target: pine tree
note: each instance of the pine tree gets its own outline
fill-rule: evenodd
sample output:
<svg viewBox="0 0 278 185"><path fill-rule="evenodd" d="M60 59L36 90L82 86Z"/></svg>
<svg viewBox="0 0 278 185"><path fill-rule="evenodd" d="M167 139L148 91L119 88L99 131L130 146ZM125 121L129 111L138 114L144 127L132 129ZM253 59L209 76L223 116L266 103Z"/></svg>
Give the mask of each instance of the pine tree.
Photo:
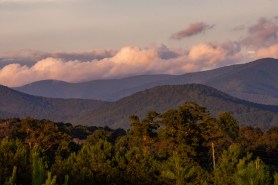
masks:
<svg viewBox="0 0 278 185"><path fill-rule="evenodd" d="M0 143L0 184L4 184L8 176L9 178L11 174L14 166L17 166L17 181L20 179L23 184L26 184L29 180L28 174L31 172L29 172L28 159L29 157L26 149L22 142L17 139L10 139L7 137L3 139L2 139Z"/></svg>
<svg viewBox="0 0 278 185"><path fill-rule="evenodd" d="M63 185L68 185L69 180L69 176L67 175L65 175L65 177Z"/></svg>
<svg viewBox="0 0 278 185"><path fill-rule="evenodd" d="M12 176L8 179L9 180L5 182L4 185L15 185L16 178L16 174L17 168L15 165L13 168Z"/></svg>
<svg viewBox="0 0 278 185"><path fill-rule="evenodd" d="M236 172L236 167L239 161L240 153L239 146L235 144L229 147L228 150L223 151L222 155L221 155L217 164L214 173L214 180L215 184L220 185L224 185L222 184L229 185L234 185L234 175Z"/></svg>
<svg viewBox="0 0 278 185"><path fill-rule="evenodd" d="M266 165L258 158L254 161L250 161L251 155L246 155L248 156L240 160L237 166L237 172L235 175L235 183L238 185L270 185L271 183L271 179L269 171Z"/></svg>
<svg viewBox="0 0 278 185"><path fill-rule="evenodd" d="M52 177L51 174L51 172L48 172L48 176L44 184L42 185L56 185L56 176Z"/></svg>
<svg viewBox="0 0 278 185"><path fill-rule="evenodd" d="M42 185L44 181L44 168L42 159L41 159L36 151L33 151L32 154L32 185Z"/></svg>
<svg viewBox="0 0 278 185"><path fill-rule="evenodd" d="M196 164L195 164L191 161L187 161L182 158L177 152L173 152L173 155L167 160L166 165L161 168L165 168L161 173L162 177L167 178L173 180L175 180L176 184L177 185L181 185L190 184L190 182L193 182L197 180L199 184L203 182L201 178L200 180L198 176L202 173L202 171L200 167Z"/></svg>
<svg viewBox="0 0 278 185"><path fill-rule="evenodd" d="M278 173L275 173L274 176L274 185L278 185Z"/></svg>
<svg viewBox="0 0 278 185"><path fill-rule="evenodd" d="M217 120L217 122L221 130L226 134L233 140L237 138L239 134L239 125L237 120L233 117L231 113L225 112L218 115Z"/></svg>

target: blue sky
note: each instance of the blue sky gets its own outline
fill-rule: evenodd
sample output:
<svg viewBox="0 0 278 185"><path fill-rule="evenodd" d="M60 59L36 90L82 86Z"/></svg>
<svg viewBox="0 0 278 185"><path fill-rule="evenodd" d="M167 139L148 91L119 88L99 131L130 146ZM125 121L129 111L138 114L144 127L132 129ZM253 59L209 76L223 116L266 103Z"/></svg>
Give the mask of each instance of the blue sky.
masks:
<svg viewBox="0 0 278 185"><path fill-rule="evenodd" d="M109 78L119 78L136 75L147 74L180 74L211 69L219 67L252 61L259 58L268 57L278 58L278 15L277 10L278 0L235 0L231 1L217 0L71 0L0 0L0 84L11 86L18 86L40 80L53 79L71 82L77 82Z"/></svg>

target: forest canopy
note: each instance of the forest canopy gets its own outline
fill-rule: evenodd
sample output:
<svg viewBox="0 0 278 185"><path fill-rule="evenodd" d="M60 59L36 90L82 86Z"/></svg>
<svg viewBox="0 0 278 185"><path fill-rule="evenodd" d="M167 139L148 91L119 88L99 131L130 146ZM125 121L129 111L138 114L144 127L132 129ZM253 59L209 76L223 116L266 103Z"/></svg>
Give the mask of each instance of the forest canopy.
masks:
<svg viewBox="0 0 278 185"><path fill-rule="evenodd" d="M145 118L141 119L136 115L130 115L130 129L126 131L122 129L111 129L107 127L90 127L79 125L73 125L69 123L56 123L46 120L36 120L29 117L24 119L10 119L0 121L0 185L23 184L41 185L84 184L139 184L218 184L259 185L278 184L278 128L274 128L264 131L258 128L248 127L239 127L237 120L230 113L225 112L213 117L206 109L193 102L186 102L177 108L169 110L163 113L149 112Z"/></svg>

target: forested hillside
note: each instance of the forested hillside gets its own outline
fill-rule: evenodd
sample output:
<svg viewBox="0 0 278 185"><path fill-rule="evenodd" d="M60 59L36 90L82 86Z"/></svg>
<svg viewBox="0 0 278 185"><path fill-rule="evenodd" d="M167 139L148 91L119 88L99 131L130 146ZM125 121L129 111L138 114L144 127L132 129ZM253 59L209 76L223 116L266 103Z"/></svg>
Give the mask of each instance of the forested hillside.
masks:
<svg viewBox="0 0 278 185"><path fill-rule="evenodd" d="M269 128L278 124L278 106L262 105L238 99L213 88L204 85L196 84L190 84L186 85L158 86L132 95L115 102L107 102L92 100L68 99L62 99L48 98L33 96L18 92L0 85L0 118L8 118L17 117L22 118L29 116L38 119L48 119L54 121L70 122L74 124L84 124L94 126L108 126L112 128L130 128L130 124L128 120L129 115L136 114L140 117L144 117L149 111L154 110L162 112L175 107L186 101L194 101L203 106L207 107L210 112L214 115L224 112L229 112L237 118L240 125L244 125L257 126L264 130Z"/></svg>
<svg viewBox="0 0 278 185"><path fill-rule="evenodd" d="M107 102L92 100L68 99L61 99L47 98L35 96L28 95L11 89L7 87L0 85L0 119L6 118L17 117L22 118L27 116L31 116L38 119L49 119L55 121L65 121L63 122L70 121L67 119L73 115L77 115L81 113L86 110L93 110L98 108L109 103Z"/></svg>
<svg viewBox="0 0 278 185"><path fill-rule="evenodd" d="M106 185L111 184L128 185L132 184L143 185L153 184L158 185L186 184L219 185L227 184L236 185L278 185L278 128L272 128L263 132L261 129L252 127L239 127L237 122L230 113L222 113L214 117L204 108L192 102L187 102L176 108L168 110L160 114L156 112L150 112L142 120L135 115L130 116L131 129L126 132L121 129L112 130L107 127L103 128L79 126L74 126L68 123L56 123L46 120L36 120L31 118L21 119L0 120L0 184L10 185L15 184L25 184L40 185L44 184L59 185L65 184L74 185Z"/></svg>
<svg viewBox="0 0 278 185"><path fill-rule="evenodd" d="M113 128L129 128L130 125L127 117L132 114L136 114L140 117L146 116L147 112L153 110L160 112L176 107L186 101L194 101L203 106L207 107L210 112L214 115L216 115L222 112L231 112L238 120L241 125L250 125L259 127L263 129L269 128L272 126L278 126L278 106L269 106L257 104L235 98L213 88L204 85L194 84L188 84L190 85L161 86L153 88L140 92L107 105L101 108L86 112L77 117L73 118L74 122L90 125L109 126Z"/></svg>

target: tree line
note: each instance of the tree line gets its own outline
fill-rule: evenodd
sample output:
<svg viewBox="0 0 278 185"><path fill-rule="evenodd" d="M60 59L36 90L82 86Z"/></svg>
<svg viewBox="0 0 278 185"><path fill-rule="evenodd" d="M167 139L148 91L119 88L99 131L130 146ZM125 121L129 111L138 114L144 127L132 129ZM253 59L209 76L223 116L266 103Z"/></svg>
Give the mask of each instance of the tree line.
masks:
<svg viewBox="0 0 278 185"><path fill-rule="evenodd" d="M130 115L130 129L126 131L122 129L111 129L107 127L92 127L79 125L75 126L69 123L55 123L48 120L36 120L31 118L2 120L0 124L0 184L10 185L14 184L51 185L82 184L86 185L121 184L152 184L156 185L165 184L175 184L179 185L188 184L200 184L207 185L212 184L221 185L225 184L252 185L263 185L278 184L278 128L274 128L264 131L258 128L248 127L239 127L237 120L229 113L225 112L213 117L206 109L193 102L187 102L175 109L171 109L163 113L150 112L142 119L135 115Z"/></svg>

